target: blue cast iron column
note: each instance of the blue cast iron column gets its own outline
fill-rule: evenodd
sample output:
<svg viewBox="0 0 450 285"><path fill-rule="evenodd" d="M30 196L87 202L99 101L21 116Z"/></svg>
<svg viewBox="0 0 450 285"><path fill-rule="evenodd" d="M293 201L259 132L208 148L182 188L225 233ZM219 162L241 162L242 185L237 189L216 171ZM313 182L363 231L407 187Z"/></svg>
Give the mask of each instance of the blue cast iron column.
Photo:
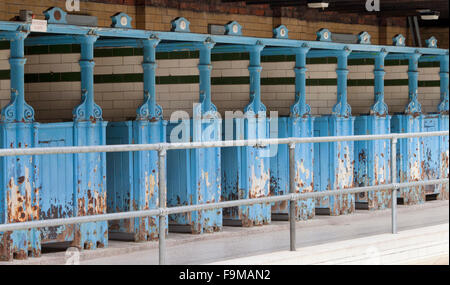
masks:
<svg viewBox="0 0 450 285"><path fill-rule="evenodd" d="M217 148L209 148L207 149L177 150L168 153L168 166L171 170L168 174L168 206L191 205L219 202L221 198L221 150ZM197 44L199 52L199 102L194 104L193 117L189 124L191 129L192 141L196 142L221 141L221 120L216 107L211 100L211 53L215 43L209 38L202 43ZM222 209L206 211L198 211L187 214L170 215L171 231L186 232L200 234L206 232L220 231L222 227ZM186 126L189 122L183 122Z"/></svg>
<svg viewBox="0 0 450 285"><path fill-rule="evenodd" d="M338 66L336 71L337 75L337 104L333 108L333 115L340 117L351 117L351 108L348 103L347 88L347 82L349 70L347 69L348 65L348 57L350 53L350 50L346 49L339 52L338 58Z"/></svg>
<svg viewBox="0 0 450 285"><path fill-rule="evenodd" d="M151 39L143 41L144 59L142 64L144 72L143 76L144 82L144 102L138 110L137 120L146 120L155 121L162 120L162 109L156 102L156 70L157 66L156 59L156 48L160 41L159 39Z"/></svg>
<svg viewBox="0 0 450 285"><path fill-rule="evenodd" d="M28 148L37 146L37 131L38 125L34 121L34 109L25 102L24 85L24 66L26 62L24 55L24 42L29 32L6 32L6 38L10 40L10 54L11 94L10 103L1 111L0 130L0 148ZM40 216L39 203L39 190L37 184L38 158L33 156L19 156L17 157L6 157L0 158L0 168L2 172L0 184L0 223L11 223L38 220ZM41 251L40 240L40 232L37 228L29 231L17 231L10 233L0 233L0 260L11 260L14 256L18 259L25 259L29 256L40 256Z"/></svg>
<svg viewBox="0 0 450 285"><path fill-rule="evenodd" d="M250 64L248 68L249 72L250 80L250 102L243 111L250 116L255 115L257 118L260 112L265 116L266 108L261 101L261 73L262 69L261 64L261 52L264 48L264 45L260 42L250 48Z"/></svg>
<svg viewBox="0 0 450 285"><path fill-rule="evenodd" d="M266 115L266 107L261 101L261 73L262 69L261 62L261 53L265 46L259 41L256 45L249 47L250 59L248 70L250 78L250 103L244 108L245 118L245 122L244 135L245 139L257 139L269 137ZM241 166L244 170L245 174L242 178L247 193L243 198L251 198L264 197L269 195L270 187L270 168L269 147L259 148L245 147L245 163ZM262 204L242 208L243 215L242 224L246 226L266 224L271 221L271 206Z"/></svg>
<svg viewBox="0 0 450 285"><path fill-rule="evenodd" d="M321 164L315 167L315 171L320 171L317 175L319 181L314 183L321 188L317 191L323 191L329 189L343 189L353 187L354 157L354 142L335 142L327 144L319 144L314 148L319 152L314 160ZM350 136L354 135L354 122L355 118L351 116L351 109L347 99L347 77L349 72L347 68L348 64L347 61L351 50L346 47L337 53L337 102L333 108L331 116L316 119L315 127L321 135L338 136ZM333 215L347 214L354 212L355 206L354 195L341 195L337 196L326 197L319 200L315 207L329 209L324 212Z"/></svg>
<svg viewBox="0 0 450 285"><path fill-rule="evenodd" d="M163 119L163 110L156 100L156 48L160 40L154 37L143 41L143 57L144 103L137 109L137 118L133 125L134 141L139 144L148 144L166 142L166 123ZM135 191L132 196L134 202L132 206L135 210L143 210L155 208L159 205L159 170L158 166L159 162L159 156L157 151L133 152L134 174L134 183ZM159 219L156 217L135 219L134 227L135 237L135 241L156 240L159 236ZM167 205L160 205L165 207Z"/></svg>
<svg viewBox="0 0 450 285"><path fill-rule="evenodd" d="M383 50L377 54L375 58L374 75L374 89L375 97L374 95L375 103L371 106L370 110L370 114L378 116L384 116L388 115L388 107L384 100L384 78L386 73L384 69L384 64L387 53L385 50Z"/></svg>
<svg viewBox="0 0 450 285"><path fill-rule="evenodd" d="M264 197L270 195L270 151L269 147L260 147L246 146L244 147L222 148L222 196L224 200L233 200ZM233 129L237 130L233 135L233 139L237 140L248 139L261 139L269 137L268 127L268 121L266 117L266 108L261 101L261 53L264 47L262 43L258 41L255 45L246 47L250 55L249 67L250 83L249 89L250 93L250 102L244 109L244 117L231 120L224 122L227 124L233 124ZM257 225L268 224L271 220L271 205L259 205L246 206L224 209L224 225L237 225L247 227ZM225 130L229 129L225 126Z"/></svg>
<svg viewBox="0 0 450 285"><path fill-rule="evenodd" d="M447 51L447 54L440 57L440 87L441 101L438 108L440 115L439 121L440 125L439 129L443 131L449 131L449 56ZM449 136L445 136L440 138L440 178L449 178ZM449 184L445 185L440 185L440 198L448 200L449 198Z"/></svg>
<svg viewBox="0 0 450 285"><path fill-rule="evenodd" d="M306 102L306 74L307 70L306 65L306 55L311 48L305 46L301 48L296 49L296 63L294 71L295 71L295 103L291 107L291 116L296 117L309 117L311 110L310 106Z"/></svg>
<svg viewBox="0 0 450 285"><path fill-rule="evenodd" d="M221 120L216 107L211 100L211 74L212 70L211 59L211 51L216 44L209 38L199 46L199 63L198 67L199 71L199 102L198 106L199 110L194 113L193 123L194 141L200 141L204 142L211 141L217 141L221 139ZM193 188L199 190L197 194L197 203L200 204L217 202L221 200L221 155L219 147L209 149L199 149L193 150L195 160L195 173L193 177L195 182ZM193 215L194 228L201 232L209 232L220 231L222 228L222 209L198 212Z"/></svg>
<svg viewBox="0 0 450 285"><path fill-rule="evenodd" d="M404 111L404 115L398 115L394 116L391 124L392 132L401 132L410 133L423 131L423 122L424 118L421 105L418 100L418 65L421 54L417 51L408 55L409 64L408 75L409 101ZM405 182L416 181L421 180L423 171L421 166L422 156L422 140L419 138L412 138L408 139L401 139L397 145L398 182ZM412 187L398 190L398 197L402 199L403 203L408 205L413 204L420 204L425 202L425 194L424 187Z"/></svg>
<svg viewBox="0 0 450 285"><path fill-rule="evenodd" d="M311 108L306 102L306 56L310 49L308 46L304 45L303 47L296 49L295 53L296 57L295 72L295 102L291 107L289 133L290 137L314 137L314 118L311 117ZM296 193L302 193L313 192L314 184L313 178L314 160L314 144L297 144L295 150L295 170L294 177ZM301 220L312 219L315 215L315 204L314 199L308 199L306 200L301 200L297 202L297 218ZM287 149L289 146L281 146ZM290 167L286 164L288 171ZM285 161L289 161L287 156ZM289 175L287 183L289 184Z"/></svg>
<svg viewBox="0 0 450 285"><path fill-rule="evenodd" d="M390 140L380 140L378 141L365 141L355 142L355 185L362 186L370 186L389 183L390 179ZM390 133L390 121L391 117L388 114L388 107L384 100L384 79L385 73L384 66L385 58L388 53L383 49L375 55L374 76L374 103L370 108L370 115L362 115L357 117L355 121L355 135L376 134L386 134ZM391 196L389 191L372 191L372 192L356 194L356 208L374 210L389 208Z"/></svg>
<svg viewBox="0 0 450 285"><path fill-rule="evenodd" d="M93 35L77 36L78 41L81 46L81 56L80 60L81 74L81 82L82 102L73 110L74 120L74 144L78 146L97 145L102 145L106 144L106 128L107 122L103 121L101 108L94 102L94 44L99 36ZM77 181L75 188L75 195L76 199L75 212L77 216L82 216L100 214L106 213L106 153L91 153L87 154L75 154L75 174L74 181ZM107 222L96 222L83 224L76 228L75 239L74 244L79 247L87 249L92 249L107 246L108 240L108 233Z"/></svg>
<svg viewBox="0 0 450 285"><path fill-rule="evenodd" d="M95 122L98 118L98 120L102 120L102 115L101 110L99 106L95 104L94 99L94 69L95 65L94 58L94 44L98 38L98 36L92 35L85 36L81 36L78 38L81 46L81 57L80 61L81 73L81 82L82 102L74 111L74 120L78 122L83 122L88 121Z"/></svg>
<svg viewBox="0 0 450 285"><path fill-rule="evenodd" d="M200 75L200 85L199 83L200 91L200 95L199 102L201 105L201 114L207 114L212 112L212 116L216 117L217 108L212 104L211 97L211 73L212 69L211 60L211 51L215 44L209 37L200 47L200 54L199 63L198 67Z"/></svg>
<svg viewBox="0 0 450 285"><path fill-rule="evenodd" d="M416 52L416 53L409 55L408 83L409 95L409 102L405 109L405 114L416 115L420 114L422 112L421 105L418 100L418 78L419 74L418 69L419 58L422 57L420 53Z"/></svg>

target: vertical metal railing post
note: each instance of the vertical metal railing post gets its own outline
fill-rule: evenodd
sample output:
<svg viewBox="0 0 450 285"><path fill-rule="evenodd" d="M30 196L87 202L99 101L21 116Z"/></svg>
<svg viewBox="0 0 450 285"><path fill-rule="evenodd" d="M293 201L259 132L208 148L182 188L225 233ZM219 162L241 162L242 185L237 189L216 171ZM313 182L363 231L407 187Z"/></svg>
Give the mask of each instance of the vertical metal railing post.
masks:
<svg viewBox="0 0 450 285"><path fill-rule="evenodd" d="M167 194L166 177L166 159L167 151L164 147L159 150L159 206L160 210L166 208L166 198ZM159 265L166 265L166 216L162 212L159 217Z"/></svg>
<svg viewBox="0 0 450 285"><path fill-rule="evenodd" d="M296 207L297 201L291 200L289 204L289 210L290 232L290 251L296 251L296 218L297 214L296 211ZM290 183L289 192L292 194L296 192L295 189L295 149L296 145L293 143L289 143L289 175Z"/></svg>
<svg viewBox="0 0 450 285"><path fill-rule="evenodd" d="M397 155L397 147L396 149L398 139L394 137L391 141L391 178L392 184L396 185L397 181L397 167L396 163ZM397 233L397 191L398 189L396 187L392 189L392 233L395 234Z"/></svg>

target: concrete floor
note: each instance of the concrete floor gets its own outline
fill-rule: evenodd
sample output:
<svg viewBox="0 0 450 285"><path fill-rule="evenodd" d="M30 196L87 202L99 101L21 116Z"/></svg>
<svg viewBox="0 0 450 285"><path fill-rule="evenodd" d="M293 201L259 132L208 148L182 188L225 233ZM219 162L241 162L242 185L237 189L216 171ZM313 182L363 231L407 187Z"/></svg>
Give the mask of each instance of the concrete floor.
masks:
<svg viewBox="0 0 450 285"><path fill-rule="evenodd" d="M204 264L288 250L289 246L289 222L274 222L270 225L261 227L247 228L225 227L223 232L203 235L176 234L170 233L167 243L167 264ZM391 210L385 210L376 212L360 211L352 215L335 217L323 216L318 216L312 220L297 223L297 249L324 244L367 237L389 233L391 229ZM80 255L80 265L98 264L115 265L121 264L149 265L158 263L158 242L138 243L111 241L108 248L91 251L83 251ZM402 231L449 223L449 201L431 201L422 205L410 206L399 206L398 217L398 230ZM32 258L26 261L15 261L8 264L66 264L66 252L48 253L40 258ZM445 256L437 262L445 262ZM434 259L429 263L436 263Z"/></svg>

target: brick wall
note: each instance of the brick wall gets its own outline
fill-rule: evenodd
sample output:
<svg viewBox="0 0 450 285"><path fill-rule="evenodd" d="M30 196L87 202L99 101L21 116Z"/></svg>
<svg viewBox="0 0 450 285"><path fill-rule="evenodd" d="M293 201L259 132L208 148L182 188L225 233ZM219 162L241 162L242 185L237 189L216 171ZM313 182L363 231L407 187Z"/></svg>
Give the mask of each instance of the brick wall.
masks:
<svg viewBox="0 0 450 285"><path fill-rule="evenodd" d="M207 33L209 24L218 24L222 25L232 20L238 21L243 27L243 34L247 36L271 37L273 28L284 23L290 31L290 38L295 39L315 40L315 31L326 26L333 32L340 33L358 33L362 31L368 31L372 36L373 44L390 44L391 39L396 33L401 33L408 37L405 19L397 18L388 23L388 28L383 28L385 24L379 25L377 17L373 16L360 17L356 14L337 14L330 12L323 13L313 10L303 11L304 8L284 8L274 14L272 10L266 5L248 7L241 3L226 4L216 1L146 1L148 5L138 4L143 1L82 1L80 14L86 14L98 17L98 26L110 26L111 22L110 16L120 11L127 13L134 19L132 24L134 28L169 31L171 27L170 23L174 18L182 16L191 21L191 32L202 33ZM23 0L19 1L1 1L0 20L8 20L18 15L21 9L33 10L38 19L43 19L43 11L50 7L55 6L65 9L65 1L59 0ZM130 5L122 5L126 2ZM174 5L178 2L182 3Z"/></svg>

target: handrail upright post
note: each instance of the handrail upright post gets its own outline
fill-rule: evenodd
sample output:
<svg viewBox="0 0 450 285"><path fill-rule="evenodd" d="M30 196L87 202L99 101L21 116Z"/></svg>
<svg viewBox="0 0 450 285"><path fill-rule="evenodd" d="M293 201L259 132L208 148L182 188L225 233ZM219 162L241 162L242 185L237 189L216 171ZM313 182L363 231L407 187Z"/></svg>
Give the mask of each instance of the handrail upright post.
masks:
<svg viewBox="0 0 450 285"><path fill-rule="evenodd" d="M394 187L392 190L392 198L391 196L392 202L392 234L397 234L397 190L398 190L396 186L397 182L397 167L396 163L397 157L397 143L398 139L394 137L391 141L391 180Z"/></svg>
<svg viewBox="0 0 450 285"><path fill-rule="evenodd" d="M296 209L297 201L291 200L290 199L289 208L290 233L290 251L296 251L296 219L297 213ZM296 147L295 143L289 143L289 177L290 181L289 186L290 184L289 190L290 194L294 194L296 192L295 185L295 147Z"/></svg>
<svg viewBox="0 0 450 285"><path fill-rule="evenodd" d="M167 193L166 178L166 161L167 151L164 147L159 150L159 209L161 212L159 218L159 265L166 265L166 216L161 210L166 208L166 197Z"/></svg>

